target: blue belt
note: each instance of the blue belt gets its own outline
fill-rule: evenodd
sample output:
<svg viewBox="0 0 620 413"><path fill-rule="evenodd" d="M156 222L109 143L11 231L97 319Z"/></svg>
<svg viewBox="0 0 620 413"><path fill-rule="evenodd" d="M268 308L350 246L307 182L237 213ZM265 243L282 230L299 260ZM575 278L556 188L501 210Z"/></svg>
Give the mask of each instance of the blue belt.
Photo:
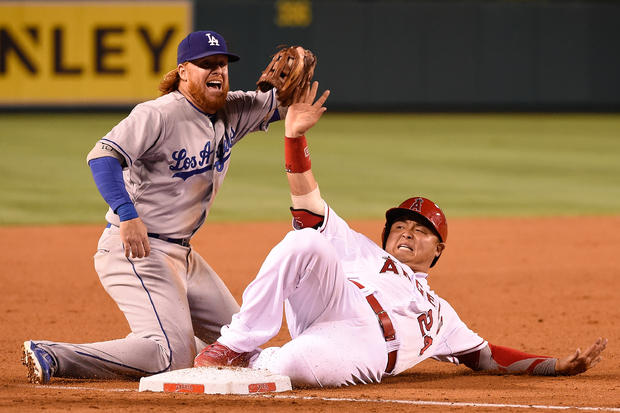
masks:
<svg viewBox="0 0 620 413"><path fill-rule="evenodd" d="M155 238L168 242L183 246L184 247L189 247L190 245L190 238L179 239L166 237L162 235L155 233L147 233L148 237ZM113 224L108 223L106 227L106 228L110 228Z"/></svg>

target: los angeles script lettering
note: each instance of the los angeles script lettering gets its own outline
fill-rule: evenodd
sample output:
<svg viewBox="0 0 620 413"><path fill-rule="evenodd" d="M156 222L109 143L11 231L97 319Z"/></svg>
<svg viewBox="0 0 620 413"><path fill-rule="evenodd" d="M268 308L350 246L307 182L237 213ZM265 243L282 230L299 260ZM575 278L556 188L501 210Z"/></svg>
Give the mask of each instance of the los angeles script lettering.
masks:
<svg viewBox="0 0 620 413"><path fill-rule="evenodd" d="M198 160L196 156L187 157L187 150L184 148L178 151L173 152L172 157L174 161L176 161L175 165L171 165L169 168L173 171L177 171L186 170L194 168L198 166L202 167L203 166L210 163L210 159L213 152L211 148L211 142L209 141L199 153Z"/></svg>
<svg viewBox="0 0 620 413"><path fill-rule="evenodd" d="M235 131L231 130L231 137L226 132L224 137L220 142L217 149L212 148L212 142L208 141L198 155L189 156L185 148L173 152L171 156L174 163L169 166L170 171L187 171L185 172L178 172L173 175L175 177L180 177L184 180L193 175L209 171L214 167L219 173L223 170L225 162L230 158L230 150L232 146L232 139L235 135ZM215 158L215 162L212 162L212 154Z"/></svg>

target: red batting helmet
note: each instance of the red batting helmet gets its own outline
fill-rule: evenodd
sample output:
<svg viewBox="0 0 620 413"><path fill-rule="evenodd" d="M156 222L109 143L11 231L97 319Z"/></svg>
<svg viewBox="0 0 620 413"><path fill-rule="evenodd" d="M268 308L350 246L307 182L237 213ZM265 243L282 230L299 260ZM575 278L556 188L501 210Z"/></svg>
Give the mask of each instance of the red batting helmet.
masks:
<svg viewBox="0 0 620 413"><path fill-rule="evenodd" d="M386 242L392 225L397 219L409 214L422 219L425 224L435 232L441 242L446 242L448 233L447 221L443 212L435 203L428 199L423 197L412 197L401 203L398 207L392 208L386 211L386 223L382 235L382 246L385 250ZM432 267L439 257L437 257L433 262L431 266Z"/></svg>

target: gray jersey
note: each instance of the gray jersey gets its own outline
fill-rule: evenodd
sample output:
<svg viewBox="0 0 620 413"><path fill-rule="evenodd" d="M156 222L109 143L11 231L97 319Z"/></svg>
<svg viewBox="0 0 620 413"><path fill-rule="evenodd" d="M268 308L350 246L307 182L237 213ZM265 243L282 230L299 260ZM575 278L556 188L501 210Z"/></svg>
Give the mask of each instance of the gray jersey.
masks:
<svg viewBox="0 0 620 413"><path fill-rule="evenodd" d="M231 149L241 138L250 132L267 129L269 121L278 107L275 92L229 92L225 107L214 116L204 114L189 102L180 92L176 91L136 106L131 113L99 141L111 146L123 156L127 165L123 173L126 188L140 217L149 231L173 238L186 238L191 236L203 223L230 164ZM110 209L105 216L109 223L119 226L119 217Z"/></svg>

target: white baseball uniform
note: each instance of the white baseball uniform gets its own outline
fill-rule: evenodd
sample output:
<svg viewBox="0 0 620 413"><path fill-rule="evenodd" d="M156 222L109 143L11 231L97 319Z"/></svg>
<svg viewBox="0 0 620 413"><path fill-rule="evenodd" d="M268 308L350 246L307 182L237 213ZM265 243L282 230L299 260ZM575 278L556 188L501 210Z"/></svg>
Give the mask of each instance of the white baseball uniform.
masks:
<svg viewBox="0 0 620 413"><path fill-rule="evenodd" d="M397 374L430 357L458 364L455 355L482 349L487 343L462 322L450 304L431 290L425 273L415 273L365 236L353 230L326 204L324 221L319 230L303 229L291 232L269 253L256 278L245 290L240 312L234 315L231 324L223 327L219 342L238 352L250 352L277 334L282 321L282 303L285 303L286 317L292 340L280 348L267 348L251 361L251 368L263 368L290 376L294 384L318 386L338 386L347 384L377 382L386 374ZM391 321L395 334L394 338L386 339L374 310L367 299L368 294L374 296ZM390 373L386 372L389 354L395 351L396 361ZM353 281L365 288L360 289Z"/></svg>
<svg viewBox="0 0 620 413"><path fill-rule="evenodd" d="M37 342L55 358L58 363L55 377L113 378L154 374L168 370L191 367L197 351L195 336L207 343L217 340L221 326L229 322L239 307L227 288L210 266L189 245L189 239L203 223L229 167L232 147L248 133L265 129L277 108L275 92L229 92L225 107L214 116L203 113L189 102L180 92L176 91L139 105L100 141L112 147L123 156L127 167L123 171L125 186L140 217L148 229L151 255L140 259L126 258L119 234L119 217L110 209L105 216L109 224L101 236L94 259L96 270L104 287L126 316L132 332L124 339L80 345L45 341Z"/></svg>

